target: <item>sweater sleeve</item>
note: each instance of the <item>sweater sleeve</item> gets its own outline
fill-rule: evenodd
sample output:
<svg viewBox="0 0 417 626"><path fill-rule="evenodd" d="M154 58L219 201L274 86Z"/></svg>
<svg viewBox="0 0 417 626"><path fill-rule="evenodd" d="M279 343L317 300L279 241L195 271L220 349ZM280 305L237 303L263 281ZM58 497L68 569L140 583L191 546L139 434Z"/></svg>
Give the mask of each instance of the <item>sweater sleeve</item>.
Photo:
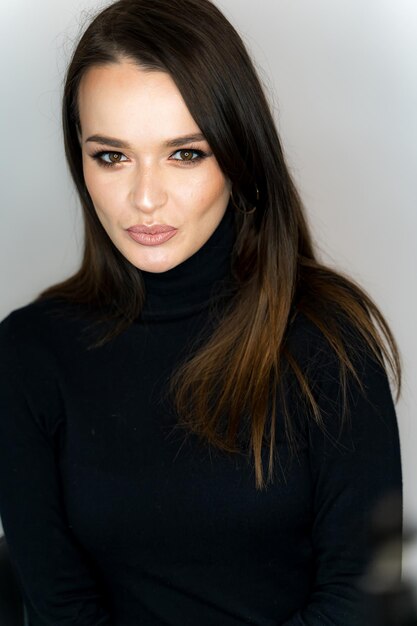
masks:
<svg viewBox="0 0 417 626"><path fill-rule="evenodd" d="M396 495L397 517L402 521L402 474L398 425L386 371L364 349L357 365L364 389L364 394L351 376L348 382L349 419L340 433L340 419L342 404L336 359L327 351L327 357L322 359L316 373L321 380L319 395L319 405L326 429L324 434L314 421L309 422L308 431L310 468L314 489L312 532L312 543L315 560L315 574L312 591L308 603L281 626L362 626L366 622L366 603L359 581L366 571L371 555L370 540L371 518L374 507L390 494ZM398 575L401 569L401 554L397 554Z"/></svg>
<svg viewBox="0 0 417 626"><path fill-rule="evenodd" d="M31 345L25 345L25 350L19 357L19 343L24 343L20 332L13 331L12 314L0 324L0 513L10 554L29 614L31 626L110 626L110 620L97 584L92 575L91 567L67 524L60 485L57 460L58 448L58 424L63 415L56 383L52 373L43 367L43 359ZM30 335L26 328L25 342ZM37 389L37 396L33 396L32 389Z"/></svg>

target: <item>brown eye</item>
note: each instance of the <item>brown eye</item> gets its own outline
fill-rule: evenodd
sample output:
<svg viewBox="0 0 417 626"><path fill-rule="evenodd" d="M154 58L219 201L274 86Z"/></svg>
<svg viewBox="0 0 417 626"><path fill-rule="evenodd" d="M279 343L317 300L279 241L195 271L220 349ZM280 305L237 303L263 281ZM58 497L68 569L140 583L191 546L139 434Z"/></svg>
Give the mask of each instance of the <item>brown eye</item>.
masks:
<svg viewBox="0 0 417 626"><path fill-rule="evenodd" d="M189 161L193 160L193 151L186 150L183 150L179 151L179 153L181 155L181 159L185 161Z"/></svg>
<svg viewBox="0 0 417 626"><path fill-rule="evenodd" d="M100 151L90 156L95 160L96 160L100 166L108 167L110 168L117 164L122 163L128 160L123 153L115 152L104 151Z"/></svg>
<svg viewBox="0 0 417 626"><path fill-rule="evenodd" d="M201 160L207 156L210 156L203 152L204 151L188 148L184 148L176 151L171 157L174 161L178 161L187 164L195 163Z"/></svg>

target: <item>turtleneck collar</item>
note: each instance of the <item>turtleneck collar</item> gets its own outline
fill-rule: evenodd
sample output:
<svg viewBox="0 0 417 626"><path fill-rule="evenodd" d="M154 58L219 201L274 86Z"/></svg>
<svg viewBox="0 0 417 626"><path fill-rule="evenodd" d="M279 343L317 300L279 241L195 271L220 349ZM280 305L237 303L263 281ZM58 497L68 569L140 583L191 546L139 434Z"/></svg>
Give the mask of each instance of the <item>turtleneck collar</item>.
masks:
<svg viewBox="0 0 417 626"><path fill-rule="evenodd" d="M154 321L181 318L201 310L208 306L214 296L226 293L231 285L231 254L236 236L234 212L229 206L221 221L207 242L193 255L175 267L165 272L156 273L141 271L145 288L145 303L139 319L146 321L150 320Z"/></svg>

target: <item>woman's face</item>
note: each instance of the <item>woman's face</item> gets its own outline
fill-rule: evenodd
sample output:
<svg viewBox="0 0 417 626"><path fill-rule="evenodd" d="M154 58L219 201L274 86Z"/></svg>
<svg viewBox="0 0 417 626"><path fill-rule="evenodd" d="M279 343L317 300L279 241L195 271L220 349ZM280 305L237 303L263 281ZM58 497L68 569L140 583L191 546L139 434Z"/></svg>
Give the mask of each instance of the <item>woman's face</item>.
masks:
<svg viewBox="0 0 417 626"><path fill-rule="evenodd" d="M199 128L191 116L179 91L169 74L157 71L149 72L140 69L131 62L123 62L89 68L81 80L79 90L79 105L83 167L85 182L99 219L111 240L121 253L137 268L151 272L164 272L178 265L194 254L210 237L222 219L229 201L231 185L222 172ZM137 232L144 226L150 228L160 226L173 229L163 235L144 235Z"/></svg>

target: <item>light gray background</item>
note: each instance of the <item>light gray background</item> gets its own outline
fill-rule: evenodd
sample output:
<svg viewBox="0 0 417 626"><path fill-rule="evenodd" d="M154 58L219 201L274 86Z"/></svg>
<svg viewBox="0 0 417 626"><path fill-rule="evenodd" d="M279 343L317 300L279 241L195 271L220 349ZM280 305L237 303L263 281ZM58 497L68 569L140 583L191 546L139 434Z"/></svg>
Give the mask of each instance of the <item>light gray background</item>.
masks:
<svg viewBox="0 0 417 626"><path fill-rule="evenodd" d="M291 168L302 194L322 257L361 282L378 304L392 326L402 353L405 375L403 395L398 410L402 448L406 524L417 521L417 426L415 416L417 369L416 298L417 245L417 2L406 0L216 0L229 19L237 26L254 56L271 97L279 129ZM66 169L60 125L60 100L63 75L73 44L89 13L105 3L94 0L13 0L0 0L1 151L0 320L10 311L29 302L40 290L72 273L79 263L82 238L79 206ZM405 553L404 572L417 576L417 548Z"/></svg>

